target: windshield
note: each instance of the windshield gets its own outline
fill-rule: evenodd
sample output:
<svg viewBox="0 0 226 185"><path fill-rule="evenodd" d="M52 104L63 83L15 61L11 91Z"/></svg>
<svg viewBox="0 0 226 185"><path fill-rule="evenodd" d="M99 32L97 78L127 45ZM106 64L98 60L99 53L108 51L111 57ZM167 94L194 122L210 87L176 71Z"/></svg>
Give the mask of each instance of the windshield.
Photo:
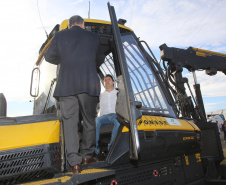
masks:
<svg viewBox="0 0 226 185"><path fill-rule="evenodd" d="M133 36L131 35L122 35L121 40L122 38L123 46L124 50L128 67L128 69L132 85L133 93L134 93L135 101L138 101L142 103L142 106L141 111L146 112L148 112L160 114L165 114L169 116L170 117L175 117L175 115L171 107L168 103L162 90L150 66L142 54Z"/></svg>

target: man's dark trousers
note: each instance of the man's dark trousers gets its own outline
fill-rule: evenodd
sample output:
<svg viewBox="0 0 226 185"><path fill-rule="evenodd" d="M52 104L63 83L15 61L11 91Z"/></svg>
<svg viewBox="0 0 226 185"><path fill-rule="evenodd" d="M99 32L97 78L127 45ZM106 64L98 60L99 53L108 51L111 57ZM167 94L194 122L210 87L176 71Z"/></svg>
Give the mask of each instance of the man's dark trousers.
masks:
<svg viewBox="0 0 226 185"><path fill-rule="evenodd" d="M59 98L64 127L65 147L67 155L67 160L71 167L77 164L81 164L83 158L88 158L92 157L95 149L96 126L95 122L96 108L98 101L98 97L92 96L84 93L73 96L61 97ZM82 147L79 154L79 138L78 131L79 115L79 111L81 112L83 120L83 126L82 143Z"/></svg>

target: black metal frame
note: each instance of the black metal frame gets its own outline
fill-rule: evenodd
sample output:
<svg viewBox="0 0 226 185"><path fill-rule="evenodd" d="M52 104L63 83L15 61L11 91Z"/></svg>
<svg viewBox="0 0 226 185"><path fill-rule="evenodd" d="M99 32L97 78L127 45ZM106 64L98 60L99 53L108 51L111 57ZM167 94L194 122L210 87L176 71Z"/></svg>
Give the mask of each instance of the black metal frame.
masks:
<svg viewBox="0 0 226 185"><path fill-rule="evenodd" d="M135 89L138 93L136 94L139 94L145 91L145 90L150 90L152 87L152 92L155 94L154 98L153 100L152 96L149 91L147 91L148 96L144 93L143 94L144 98L139 97L141 98L139 98L144 104L143 100L147 100L147 104L149 104L149 108L148 107L145 111L145 106L141 108L142 113L144 113L148 115L161 115L171 117L175 117L177 116L167 114L163 112L170 109L167 109L163 109L162 104L156 93L156 92L153 88L155 85L152 84L152 81L148 73L140 63L139 60L143 58L144 58L146 62L143 62L151 69L152 73L151 75L153 75L160 86L159 90L165 94L161 97L163 98L165 102L168 102L169 106L166 104L167 108L169 108L170 105L173 110L174 114L177 115L177 112L175 104L169 92L165 86L166 82L163 75L158 63L152 59L150 55L146 52L139 40L134 33L130 33L137 45L137 49L136 48L132 45L130 45L131 49L140 57L138 60L133 55L129 49L124 45L124 48L126 52L128 52L129 56L133 57L133 60L135 60L135 63L131 61L129 57L126 55L127 62L130 62L128 66L130 70L130 74L133 74L131 77L132 84ZM149 103L148 97L151 98L154 105L156 101L157 103L161 108L157 111L160 113L156 114L157 108L151 109L150 107L151 107ZM142 72L146 73L147 79L146 81L143 77L142 78L141 76L142 80L138 79L137 74L135 74L135 72L139 74L142 76ZM150 83L151 87L149 89L146 84L146 83ZM130 65L134 67L135 70L131 70L131 69ZM142 84L147 87L142 89ZM126 36L128 34L122 34L122 36ZM136 79L138 84L134 83ZM148 112L148 109L154 111ZM140 53L136 50L139 49L141 53ZM138 85L139 86L141 90L138 89ZM136 77L132 79L132 76ZM140 82L144 82L145 83L140 83ZM135 100L137 100L136 98L135 96Z"/></svg>
<svg viewBox="0 0 226 185"><path fill-rule="evenodd" d="M0 151L0 184L4 185L9 184L16 184L25 182L38 180L48 178L52 178L55 173L60 173L60 164L61 160L60 155L60 143L51 143L53 144L48 144L36 146L26 147L22 148L3 151Z"/></svg>
<svg viewBox="0 0 226 185"><path fill-rule="evenodd" d="M162 89L169 104L173 109L176 116L178 117L178 111L176 105L172 96L170 92L166 87L170 87L169 82L165 79L164 74L159 64L158 64L156 59L150 48L146 42L145 41L139 41L139 40L134 33L136 39L140 48L143 53L143 54L146 58L149 64L154 72L154 74L156 77ZM142 44L142 42L146 45L150 52L153 56L153 58L147 53Z"/></svg>
<svg viewBox="0 0 226 185"><path fill-rule="evenodd" d="M121 68L122 75L125 88L126 97L127 101L126 103L128 108L129 121L130 125L130 159L137 160L138 160L138 154L140 150L139 138L138 134L136 118L136 110L134 97L129 74L125 56L122 44L121 37L119 29L115 12L114 7L109 4L111 3L108 3L108 7L111 20L112 24L113 35L114 37L115 45L118 58Z"/></svg>

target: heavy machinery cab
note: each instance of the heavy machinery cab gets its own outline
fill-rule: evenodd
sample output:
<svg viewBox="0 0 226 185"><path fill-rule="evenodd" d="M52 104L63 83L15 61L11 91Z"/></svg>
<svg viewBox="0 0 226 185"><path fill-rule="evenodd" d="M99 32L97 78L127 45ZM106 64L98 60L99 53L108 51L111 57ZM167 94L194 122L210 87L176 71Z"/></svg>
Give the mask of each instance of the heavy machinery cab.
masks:
<svg viewBox="0 0 226 185"><path fill-rule="evenodd" d="M167 100L165 96L159 80L156 76L154 66L147 60L139 46L139 40L131 29L119 24L123 48L124 48L125 55L131 81L134 97L136 101L141 103L139 108L141 112L152 115L164 115L170 117L176 117L174 111ZM97 71L99 75L101 83L103 78L105 74L111 74L116 82L116 87L118 82L117 77L121 75L120 65L117 57L116 48L114 43L114 39L112 33L112 26L110 22L97 20L85 19L85 29L94 32L98 34L100 38L101 47L106 57L104 62ZM55 84L55 79L57 76L57 66L54 66L45 62L43 58L42 58L36 62L37 66L41 72L39 86L39 95L35 99L34 114L37 114L54 112L53 110L57 108L55 101L49 93L49 88ZM56 25L52 31L50 36L40 49L40 54L43 49L44 44L47 44L54 32L64 30L62 29L67 29L67 24L68 20L64 20L60 25ZM31 90L31 95L36 96L33 91L33 90L37 92L37 88L33 87ZM48 93L50 98L46 105L46 98L48 101ZM54 83L51 83L53 79ZM51 90L55 88L52 87ZM53 108L53 104L55 107Z"/></svg>

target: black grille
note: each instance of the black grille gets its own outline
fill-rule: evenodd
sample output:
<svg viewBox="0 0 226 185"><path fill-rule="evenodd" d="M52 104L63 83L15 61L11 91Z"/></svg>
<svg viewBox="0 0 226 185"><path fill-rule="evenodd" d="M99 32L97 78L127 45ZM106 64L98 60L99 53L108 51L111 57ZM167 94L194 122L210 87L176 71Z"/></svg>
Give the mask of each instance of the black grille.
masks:
<svg viewBox="0 0 226 185"><path fill-rule="evenodd" d="M1 155L0 157L0 161L7 160L15 158L24 157L31 155L39 154L43 153L44 149L38 149L36 150L32 150L21 152L14 153L10 154ZM1 166L0 168L1 170Z"/></svg>
<svg viewBox="0 0 226 185"><path fill-rule="evenodd" d="M123 185L138 184L144 181L149 180L152 178L153 178L153 172L152 170L148 170L148 171L137 172L131 173L133 174L128 174L125 176L120 177L120 179L118 183L119 184Z"/></svg>
<svg viewBox="0 0 226 185"><path fill-rule="evenodd" d="M0 184L3 185L11 185L25 182L39 180L43 179L52 178L54 176L52 172L50 171L44 170L40 170L42 171L37 171L25 173L21 174L17 176L12 176L14 177L8 178L0 179Z"/></svg>
<svg viewBox="0 0 226 185"><path fill-rule="evenodd" d="M60 172L60 146L58 142L54 144L42 145L38 146L23 148L16 149L5 151L0 151L0 185L19 183L46 178L51 178L56 172Z"/></svg>
<svg viewBox="0 0 226 185"><path fill-rule="evenodd" d="M0 167L0 176L3 175L11 174L15 173L26 172L24 171L34 170L42 167L44 163L43 161L44 155L42 155L40 156L27 158L25 159L15 160L8 162L2 163Z"/></svg>
<svg viewBox="0 0 226 185"><path fill-rule="evenodd" d="M107 24L103 24L93 23L86 22L85 24L85 28L86 30L94 32L100 34L112 34L112 25ZM130 32L129 30L119 27L120 31L120 33L125 33Z"/></svg>
<svg viewBox="0 0 226 185"><path fill-rule="evenodd" d="M213 123L206 123L196 122L197 126L200 128L202 135L202 148L201 157L207 157L212 156L217 161L222 161L224 158L221 142L218 129L217 124Z"/></svg>

